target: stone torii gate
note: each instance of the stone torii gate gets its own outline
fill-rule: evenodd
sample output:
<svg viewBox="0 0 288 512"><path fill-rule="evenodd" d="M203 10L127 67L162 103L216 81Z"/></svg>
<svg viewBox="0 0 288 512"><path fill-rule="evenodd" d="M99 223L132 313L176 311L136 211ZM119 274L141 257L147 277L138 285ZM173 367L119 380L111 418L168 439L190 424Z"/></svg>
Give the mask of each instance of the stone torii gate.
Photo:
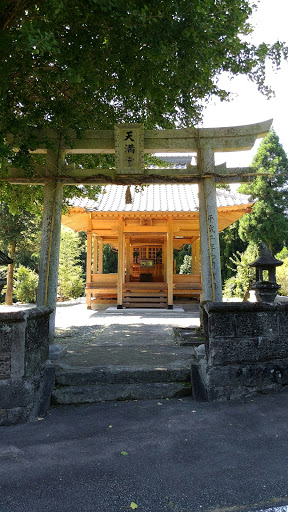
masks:
<svg viewBox="0 0 288 512"><path fill-rule="evenodd" d="M10 168L7 176L0 179L16 184L41 184L45 186L38 296L37 306L47 305L55 309L57 296L58 265L59 257L63 185L88 184L99 184L104 185L108 183L120 184L179 183L199 183L199 193L200 241L202 276L203 301L222 301L220 258L216 196L216 182L226 183L248 181L256 175L252 168L226 168L226 164L215 166L214 153L250 150L257 139L265 136L271 127L272 119L260 123L248 125L223 128L194 128L159 130L144 130L141 124L125 124L117 125L114 130L86 130L81 135L72 130L60 133L53 130L35 131L34 136L39 143L35 153L46 153L46 165L35 167L33 178L20 169ZM153 169L144 167L144 153L197 153L197 166L187 165L186 169ZM89 154L115 153L117 166L113 169L88 169L76 168L65 163L65 154ZM173 240L168 232L167 250L173 251ZM54 332L54 321L52 317L51 336ZM13 144L13 136L8 140Z"/></svg>

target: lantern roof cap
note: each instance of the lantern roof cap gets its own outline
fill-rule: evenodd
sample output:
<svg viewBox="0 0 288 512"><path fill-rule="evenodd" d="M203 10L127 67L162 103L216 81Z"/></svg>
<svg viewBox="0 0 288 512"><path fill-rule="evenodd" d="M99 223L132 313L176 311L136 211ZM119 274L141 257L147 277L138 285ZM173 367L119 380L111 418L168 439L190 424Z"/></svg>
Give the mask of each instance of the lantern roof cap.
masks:
<svg viewBox="0 0 288 512"><path fill-rule="evenodd" d="M262 268L281 266L283 263L283 261L276 259L271 253L268 249L265 243L261 243L259 246L259 250L260 256L253 262L248 265L251 267L264 267Z"/></svg>

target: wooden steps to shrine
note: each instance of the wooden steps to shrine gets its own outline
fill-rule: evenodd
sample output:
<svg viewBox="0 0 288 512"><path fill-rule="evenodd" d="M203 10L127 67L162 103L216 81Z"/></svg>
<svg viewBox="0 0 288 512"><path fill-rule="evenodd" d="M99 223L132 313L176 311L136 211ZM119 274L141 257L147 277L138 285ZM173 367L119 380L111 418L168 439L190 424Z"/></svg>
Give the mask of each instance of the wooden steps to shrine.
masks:
<svg viewBox="0 0 288 512"><path fill-rule="evenodd" d="M168 302L168 296L167 285L166 283L156 282L143 283L141 282L131 282L125 284L123 288L123 307L128 308L167 308Z"/></svg>

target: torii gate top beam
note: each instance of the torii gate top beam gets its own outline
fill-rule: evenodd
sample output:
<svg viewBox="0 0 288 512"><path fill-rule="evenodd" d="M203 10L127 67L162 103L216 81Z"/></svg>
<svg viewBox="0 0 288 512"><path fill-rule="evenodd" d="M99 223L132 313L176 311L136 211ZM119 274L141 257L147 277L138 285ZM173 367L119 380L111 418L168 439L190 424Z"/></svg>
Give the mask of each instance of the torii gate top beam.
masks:
<svg viewBox="0 0 288 512"><path fill-rule="evenodd" d="M185 153L196 152L201 148L209 148L216 152L228 152L250 150L253 146L257 138L262 138L267 134L272 124L272 120L268 120L263 122L248 125L220 128L189 128L183 129L149 130L144 130L144 153L167 152L178 152ZM57 148L71 154L82 154L86 153L95 154L115 153L115 145L114 130L86 130L80 135L74 130L70 130L60 133L56 130L48 129L46 130L35 130L35 136L40 140L49 141L49 148L54 141ZM34 153L47 153L47 143L43 142L39 146ZM12 135L8 142L14 143Z"/></svg>

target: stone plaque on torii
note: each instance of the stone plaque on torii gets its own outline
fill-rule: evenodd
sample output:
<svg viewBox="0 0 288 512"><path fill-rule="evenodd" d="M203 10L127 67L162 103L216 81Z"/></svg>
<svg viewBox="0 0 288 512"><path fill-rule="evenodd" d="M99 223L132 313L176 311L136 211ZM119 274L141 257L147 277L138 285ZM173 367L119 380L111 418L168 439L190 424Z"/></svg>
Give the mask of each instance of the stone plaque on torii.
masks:
<svg viewBox="0 0 288 512"><path fill-rule="evenodd" d="M57 292L57 275L55 280L55 271L48 272L51 260L55 263L59 251L62 192L63 185L87 184L99 184L104 185L108 183L120 184L179 183L199 183L199 207L203 300L221 301L221 279L217 208L216 201L216 182L226 183L248 181L257 175L250 167L227 168L225 164L216 166L214 159L214 152L229 152L251 150L257 138L262 138L268 133L273 120L268 121L249 125L221 128L196 128L157 130L144 130L141 124L127 124L117 125L114 130L87 130L80 135L72 130L62 133L52 130L35 131L35 138L40 141L35 153L47 153L46 166L35 166L33 177L29 176L22 169L10 168L7 175L0 179L15 184L45 184L44 220L41 251L43 263L40 272L38 296L38 305L48 304L55 307ZM144 153L170 153L197 153L197 166L187 165L185 169L165 168L144 168ZM76 168L65 163L65 154L89 154L104 154L115 153L116 167L107 169L100 168L92 169ZM13 136L9 140L13 145Z"/></svg>

